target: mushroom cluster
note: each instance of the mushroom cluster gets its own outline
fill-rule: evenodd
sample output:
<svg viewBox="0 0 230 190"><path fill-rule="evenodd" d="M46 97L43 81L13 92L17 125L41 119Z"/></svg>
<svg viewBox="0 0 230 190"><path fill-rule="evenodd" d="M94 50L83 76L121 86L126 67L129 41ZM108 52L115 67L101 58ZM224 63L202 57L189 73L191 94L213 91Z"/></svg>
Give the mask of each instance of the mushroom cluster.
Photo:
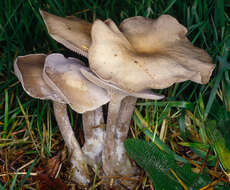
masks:
<svg viewBox="0 0 230 190"><path fill-rule="evenodd" d="M100 175L104 175L113 182L112 186L118 189L126 188L131 189L135 186L136 180L124 180L123 176L131 177L139 175L138 167L128 157L123 145L127 137L132 114L137 98L156 100L163 99L163 95L155 94L152 89L164 89L175 83L190 80L202 84L207 83L215 66L210 57L204 50L193 46L191 42L186 38L186 28L179 23L176 19L168 15L163 15L155 20L138 16L126 19L118 26L110 19L103 21L97 20L92 23L73 17L62 18L40 10L50 36L71 50L89 59L89 68L83 62L75 58L66 58L62 55L56 53L48 55L42 54L34 54L17 57L14 63L14 70L24 89L31 97L52 100L56 119L62 135L70 154L73 171L73 180L79 184L84 185L90 184L91 176L88 166L95 170L101 165ZM75 112L83 114L83 127L85 142L82 149L77 141L70 124L66 108L67 103ZM102 106L108 103L107 120L105 124L102 110Z"/></svg>

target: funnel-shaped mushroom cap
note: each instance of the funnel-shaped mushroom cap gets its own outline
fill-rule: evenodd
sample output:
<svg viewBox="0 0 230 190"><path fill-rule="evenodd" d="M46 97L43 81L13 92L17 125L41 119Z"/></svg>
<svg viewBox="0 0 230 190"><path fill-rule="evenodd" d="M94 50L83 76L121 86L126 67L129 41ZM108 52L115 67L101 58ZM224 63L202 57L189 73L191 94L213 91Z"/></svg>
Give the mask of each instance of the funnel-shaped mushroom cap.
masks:
<svg viewBox="0 0 230 190"><path fill-rule="evenodd" d="M103 88L97 86L88 80L81 74L80 69L84 67L82 62L80 60L73 58L66 58L60 54L52 54L47 56L43 72L43 76L48 85L54 89L58 91L61 96L76 112L81 113L94 110L110 101L110 98L107 93Z"/></svg>
<svg viewBox="0 0 230 190"><path fill-rule="evenodd" d="M14 62L14 70L16 75L20 81L25 91L31 96L35 98L44 99L50 99L58 102L63 103L64 101L61 97L46 84L42 77L43 67L45 62L46 56L45 54L30 54L32 55L21 56L17 57L15 61Z"/></svg>
<svg viewBox="0 0 230 190"><path fill-rule="evenodd" d="M57 41L65 46L71 50L83 55L83 56L87 56L88 47L90 46L91 42L90 32L91 30L91 24L85 21L72 16L64 18L48 13L44 11L40 11L40 12L48 30L48 33Z"/></svg>
<svg viewBox="0 0 230 190"><path fill-rule="evenodd" d="M120 31L112 20L107 20L105 23L97 19L93 24L91 33L92 39L92 44L89 50L89 58L90 68L102 79L114 84L119 87L130 92L138 92L142 90L150 88L159 89L166 88L177 82L182 82L188 80L203 84L207 83L213 70L215 67L212 63L211 59L205 51L193 46L186 37L186 28L179 24L177 20L168 15L164 15L155 20L139 17L133 17L122 22Z"/></svg>

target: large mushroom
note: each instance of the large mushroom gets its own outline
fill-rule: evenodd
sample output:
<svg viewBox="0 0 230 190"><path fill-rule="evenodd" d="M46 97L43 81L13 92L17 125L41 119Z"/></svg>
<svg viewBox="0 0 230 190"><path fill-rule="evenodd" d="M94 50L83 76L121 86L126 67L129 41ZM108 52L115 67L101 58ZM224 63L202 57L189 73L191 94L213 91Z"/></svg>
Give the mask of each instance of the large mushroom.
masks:
<svg viewBox="0 0 230 190"><path fill-rule="evenodd" d="M90 121L85 122L86 137L92 137L85 141L94 141L94 145L90 144L92 148L98 150L91 153L91 157L88 155L91 164L95 167L96 163L100 161L100 156L102 151L104 131L103 129L96 130L97 136L90 136L94 131L91 125L98 125L102 121L103 115L100 106L106 103L110 100L106 92L84 78L81 74L79 69L83 67L82 62L79 60L71 58L67 59L63 56L59 54L52 54L48 56L44 54L32 54L25 56L19 56L14 63L14 70L24 89L29 95L35 98L45 99L49 99L53 101L54 111L57 122L62 135L71 156L71 160L73 171L73 180L79 184L86 185L90 183L90 176L85 158L80 146L75 137L71 126L69 120L66 108L66 104L70 104L73 109L81 113L85 113L87 117L92 116Z"/></svg>
<svg viewBox="0 0 230 190"><path fill-rule="evenodd" d="M88 56L90 68L104 83L108 83L129 93L136 93L148 89L161 89L166 88L177 82L182 82L187 80L191 80L198 83L203 84L207 83L215 66L210 57L204 50L194 47L185 35L187 31L185 27L180 24L176 19L168 15L162 15L156 20L139 17L135 17L124 20L121 24L119 29L111 19L106 22L96 20L93 24L91 32L92 42L88 52ZM116 174L117 165L114 167L110 166L110 173ZM103 168L110 164L109 157L103 163ZM107 127L116 127L116 125L111 125L108 117ZM110 148L105 147L104 151ZM109 140L108 135L105 140ZM117 132L117 136L120 134Z"/></svg>

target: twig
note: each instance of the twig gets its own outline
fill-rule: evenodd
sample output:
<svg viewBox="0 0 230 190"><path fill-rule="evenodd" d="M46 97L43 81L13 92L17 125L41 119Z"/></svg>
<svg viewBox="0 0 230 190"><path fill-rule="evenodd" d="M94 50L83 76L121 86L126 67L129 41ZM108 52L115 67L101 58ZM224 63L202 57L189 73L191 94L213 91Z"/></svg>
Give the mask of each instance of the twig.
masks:
<svg viewBox="0 0 230 190"><path fill-rule="evenodd" d="M0 174L0 177L11 175L26 175L29 173L27 172L15 172L11 173L8 173ZM37 176L38 174L39 173L32 172L28 175L33 176Z"/></svg>

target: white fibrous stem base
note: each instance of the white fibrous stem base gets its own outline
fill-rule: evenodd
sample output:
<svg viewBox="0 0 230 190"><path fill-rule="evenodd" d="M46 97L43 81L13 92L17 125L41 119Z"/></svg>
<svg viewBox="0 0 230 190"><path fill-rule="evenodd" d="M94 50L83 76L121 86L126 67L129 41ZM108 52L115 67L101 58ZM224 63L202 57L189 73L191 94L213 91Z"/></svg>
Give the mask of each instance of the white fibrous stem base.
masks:
<svg viewBox="0 0 230 190"><path fill-rule="evenodd" d="M87 163L95 170L101 165L102 159L102 152L104 144L105 130L103 114L102 107L99 107L98 109L84 113L82 117L83 117L83 128L85 137L85 141L84 145L82 149L85 156L87 160Z"/></svg>
<svg viewBox="0 0 230 190"><path fill-rule="evenodd" d="M137 176L139 172L136 166L131 163L126 152L124 148L124 142L127 137L128 132L132 114L136 102L136 98L131 97L127 97L120 93L113 92L111 95L111 100L109 106L107 122L106 129L106 133L105 144L102 157L103 163L103 170L107 176L126 176L128 177ZM129 180L125 181L126 180L120 180L119 183L121 183L128 188L132 189L136 185L136 181ZM115 187L117 184L115 181Z"/></svg>
<svg viewBox="0 0 230 190"><path fill-rule="evenodd" d="M126 140L128 133L131 120L131 118L135 105L137 98L129 96L128 96L122 100L119 115L119 119L117 123L116 130L115 143L116 141L115 148L116 152L115 154L118 164L119 162L119 167L116 169L120 169L120 171L118 171L121 175L128 176L126 175L130 176L137 175L137 168L132 165L124 147L124 141ZM126 169L124 170L123 168L125 167Z"/></svg>
<svg viewBox="0 0 230 190"><path fill-rule="evenodd" d="M79 144L76 139L72 128L70 124L65 104L57 103L58 102L53 102L55 117L59 127L61 133L67 147L70 155L71 155L71 159L70 160L72 165L73 173L73 180L79 184L84 185L84 186L89 184L90 182L90 177L86 161L83 153Z"/></svg>

